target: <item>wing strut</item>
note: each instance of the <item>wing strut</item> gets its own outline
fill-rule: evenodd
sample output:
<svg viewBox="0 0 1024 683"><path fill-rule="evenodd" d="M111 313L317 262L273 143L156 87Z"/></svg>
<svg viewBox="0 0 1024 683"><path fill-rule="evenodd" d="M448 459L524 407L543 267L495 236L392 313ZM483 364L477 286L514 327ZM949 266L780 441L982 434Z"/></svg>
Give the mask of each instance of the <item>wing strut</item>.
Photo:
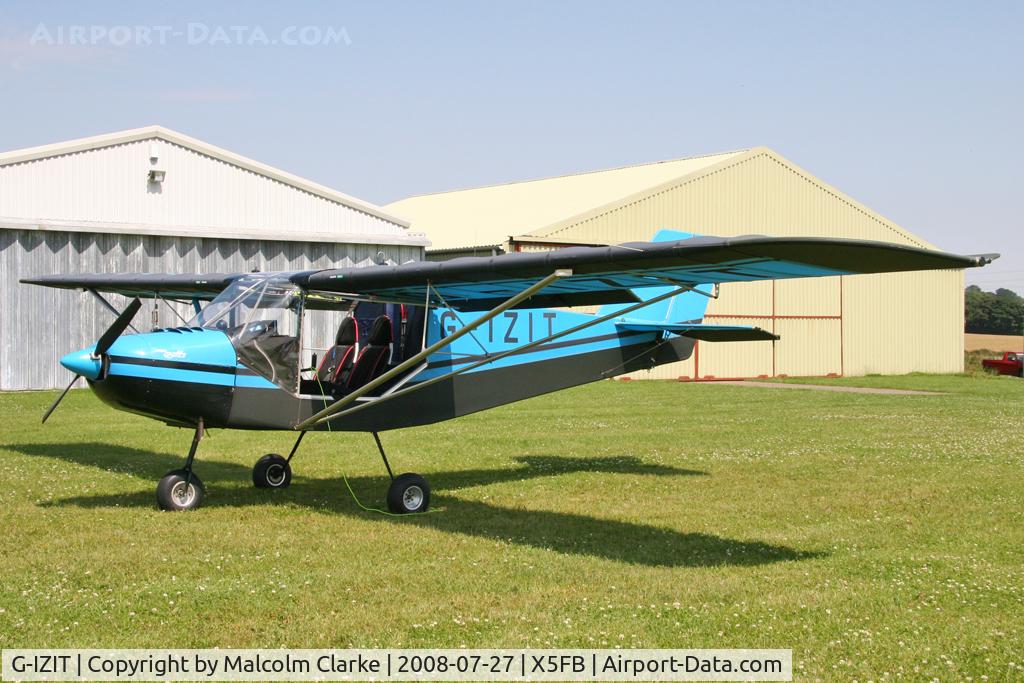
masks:
<svg viewBox="0 0 1024 683"><path fill-rule="evenodd" d="M88 291L108 310L115 315L115 318L120 316L122 312L118 310L111 304L95 289L89 287ZM128 325L136 334L140 331L130 324Z"/></svg>
<svg viewBox="0 0 1024 683"><path fill-rule="evenodd" d="M365 402L342 412L316 421L327 421L352 414L381 402L406 395L474 369L483 365L491 363L513 354L521 353L527 350L604 322L689 291L695 291L694 287L680 284L679 288L650 299L593 319L571 328L476 361L454 371L429 379L406 388L395 391L379 398Z"/></svg>
<svg viewBox="0 0 1024 683"><path fill-rule="evenodd" d="M341 398L304 421L294 426L295 430L305 430L338 412L358 399L423 361L440 349L450 345L459 338L471 332L490 320L532 296L555 281L572 275L571 269L559 269L494 308L468 325L441 339L363 386Z"/></svg>

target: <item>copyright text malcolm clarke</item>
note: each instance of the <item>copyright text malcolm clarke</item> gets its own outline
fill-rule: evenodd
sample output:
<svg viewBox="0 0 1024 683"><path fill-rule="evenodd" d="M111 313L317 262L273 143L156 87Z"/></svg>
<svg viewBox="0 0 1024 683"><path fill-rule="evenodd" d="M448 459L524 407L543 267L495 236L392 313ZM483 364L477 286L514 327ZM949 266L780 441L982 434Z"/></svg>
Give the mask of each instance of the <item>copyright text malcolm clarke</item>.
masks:
<svg viewBox="0 0 1024 683"><path fill-rule="evenodd" d="M3 680L70 681L234 681L333 681L337 680L420 681L792 681L792 651L788 649L711 650L705 649L558 649L322 649L155 649L135 650L63 649L3 650Z"/></svg>

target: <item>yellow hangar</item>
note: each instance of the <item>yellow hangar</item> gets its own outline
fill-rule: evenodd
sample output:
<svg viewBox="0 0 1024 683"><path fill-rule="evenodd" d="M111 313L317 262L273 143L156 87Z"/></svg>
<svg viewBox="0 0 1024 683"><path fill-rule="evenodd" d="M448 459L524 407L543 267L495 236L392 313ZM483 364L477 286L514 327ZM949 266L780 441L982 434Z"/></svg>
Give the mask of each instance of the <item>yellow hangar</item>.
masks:
<svg viewBox="0 0 1024 683"><path fill-rule="evenodd" d="M649 240L660 228L710 235L818 236L882 241L929 248L937 247L893 223L769 149L759 148L509 184L410 197L390 204L386 209L411 221L412 227L432 241L428 259ZM923 272L726 284L708 308L707 322L758 326L779 334L780 342L699 343L692 359L636 374L636 378L699 380L788 376L832 376L921 372L955 373L963 370L963 271L929 271Z"/></svg>

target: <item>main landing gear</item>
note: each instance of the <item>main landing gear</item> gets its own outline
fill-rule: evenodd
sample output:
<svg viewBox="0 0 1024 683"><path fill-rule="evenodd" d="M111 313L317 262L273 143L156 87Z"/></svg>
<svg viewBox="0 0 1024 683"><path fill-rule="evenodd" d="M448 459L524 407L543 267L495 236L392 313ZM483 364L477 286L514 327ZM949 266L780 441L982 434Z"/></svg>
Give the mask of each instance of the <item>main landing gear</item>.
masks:
<svg viewBox="0 0 1024 683"><path fill-rule="evenodd" d="M430 488L425 478L415 473L407 473L395 476L389 463L378 434L374 431L372 434L391 481L386 498L389 510L396 514L419 513L424 512L429 508ZM274 454L263 455L253 467L253 483L258 488L286 488L290 483L292 474L289 463L296 453L306 433L302 431L299 435L287 458Z"/></svg>
<svg viewBox="0 0 1024 683"><path fill-rule="evenodd" d="M397 514L416 513L426 512L429 506L430 488L425 478L415 473L405 473L393 479L389 487L387 495L387 503L390 511Z"/></svg>
<svg viewBox="0 0 1024 683"><path fill-rule="evenodd" d="M388 461L377 432L371 432L391 480L387 495L387 502L389 510L396 514L422 513L428 510L430 497L430 488L426 479L416 473L405 473L395 477Z"/></svg>
<svg viewBox="0 0 1024 683"><path fill-rule="evenodd" d="M205 497L205 489L199 477L191 470L198 447L205 434L204 421L199 418L191 445L184 467L167 473L159 482L157 488L157 502L160 510L173 511L191 510L199 506ZM378 434L374 431L372 434L391 481L386 497L388 508L392 513L399 514L422 513L428 511L430 499L430 487L426 479L420 475L413 473L394 475ZM289 486L292 478L290 463L307 432L303 431L298 436L287 458L273 453L262 456L254 466L252 474L253 483L257 488L272 489L282 489Z"/></svg>
<svg viewBox="0 0 1024 683"><path fill-rule="evenodd" d="M262 456L254 466L252 474L253 483L255 487L272 489L287 488L290 484L292 476L290 461L298 449L306 433L304 430L299 435L287 458L273 453Z"/></svg>

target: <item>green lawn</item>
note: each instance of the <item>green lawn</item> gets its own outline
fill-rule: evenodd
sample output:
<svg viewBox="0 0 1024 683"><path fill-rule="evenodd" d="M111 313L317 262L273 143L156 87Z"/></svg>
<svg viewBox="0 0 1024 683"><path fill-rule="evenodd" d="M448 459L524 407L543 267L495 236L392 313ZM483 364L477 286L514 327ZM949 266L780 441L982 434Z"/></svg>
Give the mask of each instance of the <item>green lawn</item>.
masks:
<svg viewBox="0 0 1024 683"><path fill-rule="evenodd" d="M156 479L182 462L191 433L108 409L85 391L74 392L44 428L38 421L53 393L0 394L4 426L0 491L0 647L347 647L573 647L792 647L797 680L1024 680L1024 382L1013 378L908 376L838 380L842 383L943 391L943 396L870 395L657 382L603 382L431 427L383 434L395 469L425 474L433 484L435 513L405 519L360 511L344 488L343 473L365 504L382 505L387 480L369 435L311 434L296 459L294 484L284 492L253 489L249 467L265 451L288 451L290 434L216 431L202 445L196 470L209 488L205 507L180 515L155 510Z"/></svg>

